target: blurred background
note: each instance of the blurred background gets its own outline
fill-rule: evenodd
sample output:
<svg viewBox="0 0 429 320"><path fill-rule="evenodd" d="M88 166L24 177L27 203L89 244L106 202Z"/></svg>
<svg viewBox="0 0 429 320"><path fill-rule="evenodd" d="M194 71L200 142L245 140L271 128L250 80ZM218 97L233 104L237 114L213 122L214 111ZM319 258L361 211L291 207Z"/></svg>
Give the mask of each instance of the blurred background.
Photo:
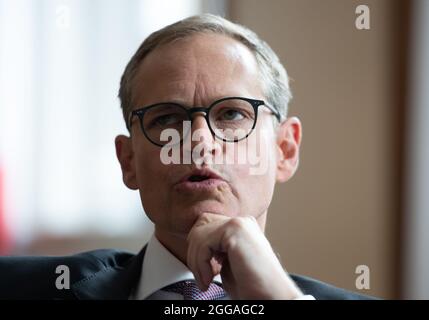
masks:
<svg viewBox="0 0 429 320"><path fill-rule="evenodd" d="M97 248L117 248L137 252L151 236L153 228L143 212L138 193L124 187L115 154L114 136L126 132L117 97L120 77L126 64L145 37L157 29L187 16L204 12L219 14L253 29L277 52L289 73L294 97L289 112L302 120L304 130L300 169L291 181L277 187L268 220L267 235L288 271L313 277L347 289L384 298L429 299L429 125L429 1L355 0L179 0L148 1L144 0L0 0L0 255L64 255ZM367 265L370 271L370 290L359 290L356 286L356 266ZM357 29L358 5L366 5L369 10L369 29Z"/></svg>

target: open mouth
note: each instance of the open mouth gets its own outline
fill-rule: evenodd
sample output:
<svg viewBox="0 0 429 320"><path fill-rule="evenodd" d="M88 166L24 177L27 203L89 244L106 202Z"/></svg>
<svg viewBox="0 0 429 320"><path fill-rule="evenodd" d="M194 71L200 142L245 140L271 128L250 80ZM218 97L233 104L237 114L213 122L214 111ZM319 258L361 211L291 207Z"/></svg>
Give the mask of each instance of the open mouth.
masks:
<svg viewBox="0 0 429 320"><path fill-rule="evenodd" d="M200 182L205 180L210 179L210 177L206 175L191 175L188 179L189 182Z"/></svg>
<svg viewBox="0 0 429 320"><path fill-rule="evenodd" d="M207 181L208 182L210 182L206 180L214 181L216 180L223 181L224 179L213 171L208 169L196 169L198 170L194 170L187 175L186 175L178 182L181 183L185 182L195 183Z"/></svg>
<svg viewBox="0 0 429 320"><path fill-rule="evenodd" d="M221 185L226 184L226 181L219 175L216 172L209 169L196 169L184 176L182 178L176 185L177 190L180 190L180 192L188 192L209 191L213 191L214 189L218 189Z"/></svg>

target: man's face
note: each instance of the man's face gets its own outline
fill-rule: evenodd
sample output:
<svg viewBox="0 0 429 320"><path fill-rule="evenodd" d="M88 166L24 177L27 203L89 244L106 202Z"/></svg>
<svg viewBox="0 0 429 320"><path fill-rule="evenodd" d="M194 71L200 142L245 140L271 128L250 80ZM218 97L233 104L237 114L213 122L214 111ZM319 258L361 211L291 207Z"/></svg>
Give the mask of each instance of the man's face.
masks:
<svg viewBox="0 0 429 320"><path fill-rule="evenodd" d="M192 131L199 131L199 141L191 141L191 149L202 143L204 147L206 160L219 156L229 160L219 164L203 163L200 167L194 164L163 164L161 160L161 147L154 145L144 136L137 117L133 118L130 140L117 144L117 149L124 174L124 180L128 187L139 190L143 206L146 213L156 226L156 232L180 235L186 235L198 217L205 211L231 217L250 215L257 219L263 230L267 209L271 201L276 178L277 163L280 150L276 142L276 132L273 125L273 116L267 108L260 106L255 129L247 139L234 143L221 141L213 136L204 117L197 114L193 116ZM210 34L199 34L158 47L143 60L133 81L133 90L132 103L134 109L161 102L176 102L188 107L199 106L206 107L219 98L237 96L265 100L262 90L258 67L254 56L250 50L240 43L226 36ZM218 176L213 183L182 181L198 168L204 168L208 172ZM237 161L240 153L259 156L260 166L266 168L256 174L250 169L256 167L247 161ZM130 156L121 158L119 154L124 154L127 148Z"/></svg>

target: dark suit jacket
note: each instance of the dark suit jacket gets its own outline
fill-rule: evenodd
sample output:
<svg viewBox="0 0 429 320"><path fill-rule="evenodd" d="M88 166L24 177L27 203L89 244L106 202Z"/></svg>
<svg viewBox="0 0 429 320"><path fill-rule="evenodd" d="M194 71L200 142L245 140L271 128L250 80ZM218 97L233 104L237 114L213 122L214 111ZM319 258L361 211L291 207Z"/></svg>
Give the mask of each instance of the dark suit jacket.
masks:
<svg viewBox="0 0 429 320"><path fill-rule="evenodd" d="M128 299L135 286L139 282L146 246L137 255L117 250L97 250L64 257L0 257L0 299ZM293 279L305 294L311 294L317 299L366 299L370 297L349 292L307 277L295 275L291 275ZM66 265L70 271L70 289L57 289L56 280L60 275L55 272L58 265Z"/></svg>

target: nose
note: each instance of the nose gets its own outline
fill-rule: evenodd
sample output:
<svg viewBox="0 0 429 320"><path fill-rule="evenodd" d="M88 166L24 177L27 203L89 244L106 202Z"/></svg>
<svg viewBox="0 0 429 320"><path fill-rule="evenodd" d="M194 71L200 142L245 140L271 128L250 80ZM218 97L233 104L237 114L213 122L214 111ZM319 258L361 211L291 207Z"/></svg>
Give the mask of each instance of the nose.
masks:
<svg viewBox="0 0 429 320"><path fill-rule="evenodd" d="M219 147L215 138L212 132L211 132L205 112L194 112L192 116L191 132L187 135L186 139L191 139L191 141L186 141L185 146L190 146L192 150L184 150L192 153L192 162L206 162L213 159L217 154Z"/></svg>
<svg viewBox="0 0 429 320"><path fill-rule="evenodd" d="M208 123L208 119L206 117L206 113L202 112L197 112L192 115L192 133L196 132L200 132L199 134L201 137L201 141L204 137L204 140L213 140L213 134L212 134Z"/></svg>

